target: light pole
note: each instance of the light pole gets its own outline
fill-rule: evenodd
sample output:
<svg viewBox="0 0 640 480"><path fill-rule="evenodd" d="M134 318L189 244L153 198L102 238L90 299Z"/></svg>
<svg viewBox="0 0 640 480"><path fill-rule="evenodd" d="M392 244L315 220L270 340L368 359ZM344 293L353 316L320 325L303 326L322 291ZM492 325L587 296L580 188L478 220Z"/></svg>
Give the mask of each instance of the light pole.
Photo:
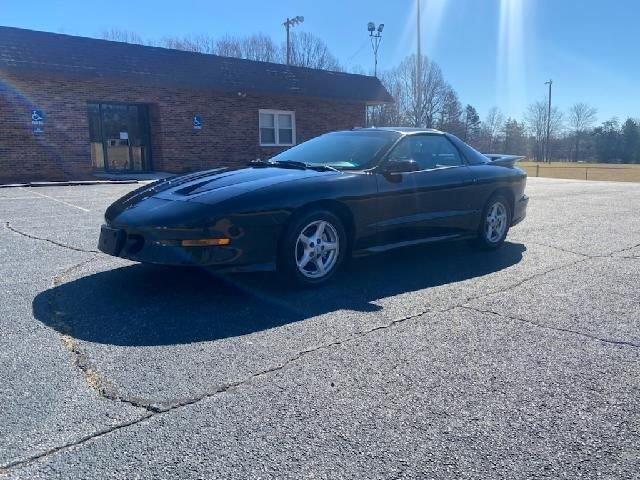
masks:
<svg viewBox="0 0 640 480"><path fill-rule="evenodd" d="M289 65L290 63L290 29L291 27L304 22L304 16L297 16L292 18L287 18L283 24L286 29L286 64Z"/></svg>
<svg viewBox="0 0 640 480"><path fill-rule="evenodd" d="M367 27L369 32L372 47L374 54L374 76L378 77L377 76L378 51L379 45L382 39L382 32L385 24L379 24L376 30L375 22L369 22Z"/></svg>
<svg viewBox="0 0 640 480"><path fill-rule="evenodd" d="M547 124L546 129L545 162L550 163L549 151L550 141L550 134L551 112L551 101L552 85L553 81L551 79L544 84L549 86L548 97L548 101Z"/></svg>

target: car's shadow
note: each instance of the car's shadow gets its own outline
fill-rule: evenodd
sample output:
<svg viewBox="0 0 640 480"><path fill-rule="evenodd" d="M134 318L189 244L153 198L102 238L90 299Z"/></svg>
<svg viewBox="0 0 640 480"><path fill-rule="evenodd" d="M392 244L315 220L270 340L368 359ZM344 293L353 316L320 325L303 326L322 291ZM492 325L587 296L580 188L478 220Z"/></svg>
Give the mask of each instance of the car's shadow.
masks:
<svg viewBox="0 0 640 480"><path fill-rule="evenodd" d="M37 319L62 333L84 340L98 343L126 346L166 345L208 341L242 335L276 327L340 309L368 312L374 312L383 308L373 302L387 297L478 277L502 270L519 262L526 247L521 244L507 242L501 249L493 252L476 252L462 243L413 248L351 261L347 269L330 284L318 289L294 290L274 274L248 274L220 277L204 270L163 268L141 265L122 267L85 276L42 292L33 300L33 311Z"/></svg>

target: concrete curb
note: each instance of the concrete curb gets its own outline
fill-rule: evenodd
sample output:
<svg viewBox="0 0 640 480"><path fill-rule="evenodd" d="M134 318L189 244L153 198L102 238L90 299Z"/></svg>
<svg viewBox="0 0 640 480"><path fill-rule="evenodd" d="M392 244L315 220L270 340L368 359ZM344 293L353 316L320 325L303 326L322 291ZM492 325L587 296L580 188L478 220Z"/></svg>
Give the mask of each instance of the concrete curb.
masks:
<svg viewBox="0 0 640 480"><path fill-rule="evenodd" d="M85 181L71 181L49 182L34 182L10 184L0 184L0 188L33 187L65 186L97 185L106 184L128 184L145 183L138 180L89 180Z"/></svg>

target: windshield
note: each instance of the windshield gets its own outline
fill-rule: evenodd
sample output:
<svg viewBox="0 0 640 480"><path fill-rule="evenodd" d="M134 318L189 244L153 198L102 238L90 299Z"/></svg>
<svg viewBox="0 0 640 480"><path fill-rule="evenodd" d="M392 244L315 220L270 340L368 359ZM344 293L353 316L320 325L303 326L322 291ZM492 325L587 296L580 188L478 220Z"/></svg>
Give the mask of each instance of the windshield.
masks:
<svg viewBox="0 0 640 480"><path fill-rule="evenodd" d="M285 151L273 157L271 162L284 161L302 162L310 165L322 165L329 166L339 169L348 169L355 170L367 168L373 165L378 159L394 142L401 135L397 132L376 130L378 131L354 131L329 133L310 140Z"/></svg>

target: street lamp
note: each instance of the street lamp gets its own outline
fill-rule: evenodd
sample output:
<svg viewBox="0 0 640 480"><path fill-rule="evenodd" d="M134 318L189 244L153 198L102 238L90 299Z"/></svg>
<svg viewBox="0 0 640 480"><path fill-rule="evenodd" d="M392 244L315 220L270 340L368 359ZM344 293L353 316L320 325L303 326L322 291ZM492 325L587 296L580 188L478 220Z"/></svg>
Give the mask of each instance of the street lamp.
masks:
<svg viewBox="0 0 640 480"><path fill-rule="evenodd" d="M300 24L304 22L304 16L297 16L292 18L287 18L283 24L286 29L286 46L287 50L286 55L286 64L289 65L290 63L290 27Z"/></svg>
<svg viewBox="0 0 640 480"><path fill-rule="evenodd" d="M377 76L377 67L378 51L379 45L382 39L382 32L384 28L384 24L379 24L377 28L374 22L369 22L367 27L371 41L372 48L374 53L374 76Z"/></svg>

